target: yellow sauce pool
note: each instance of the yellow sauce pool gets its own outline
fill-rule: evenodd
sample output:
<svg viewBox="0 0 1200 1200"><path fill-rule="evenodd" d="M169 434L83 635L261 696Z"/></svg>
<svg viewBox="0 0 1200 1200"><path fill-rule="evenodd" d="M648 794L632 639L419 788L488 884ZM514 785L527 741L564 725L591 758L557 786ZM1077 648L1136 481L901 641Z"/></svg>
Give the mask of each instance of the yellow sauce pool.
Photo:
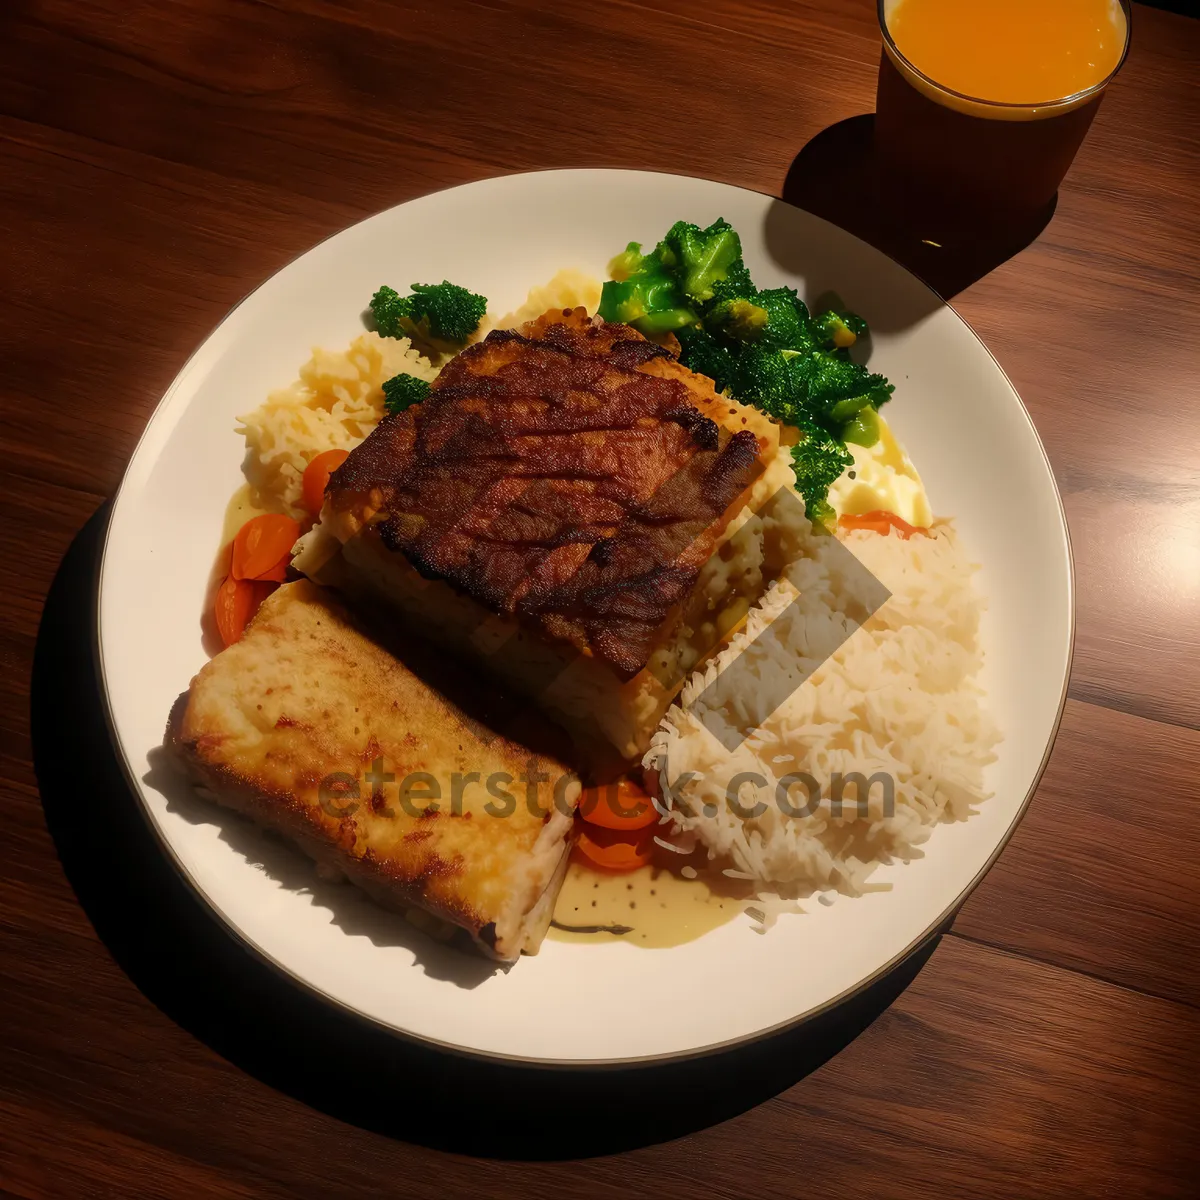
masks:
<svg viewBox="0 0 1200 1200"><path fill-rule="evenodd" d="M571 862L556 904L548 937L561 941L593 943L623 941L644 948L665 948L691 941L738 916L746 900L737 893L735 882L718 875L687 879L654 863L625 874L604 873L576 860Z"/></svg>

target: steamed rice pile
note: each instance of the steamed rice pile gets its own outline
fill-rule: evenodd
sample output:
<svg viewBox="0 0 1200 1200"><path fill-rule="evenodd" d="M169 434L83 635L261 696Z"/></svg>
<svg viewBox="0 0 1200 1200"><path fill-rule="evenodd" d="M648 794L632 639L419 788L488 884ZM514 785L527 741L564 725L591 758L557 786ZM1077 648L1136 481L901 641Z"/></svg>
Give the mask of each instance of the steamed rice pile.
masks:
<svg viewBox="0 0 1200 1200"><path fill-rule="evenodd" d="M277 507L297 518L304 514L299 504L303 471L314 456L329 449L354 449L384 416L382 383L402 372L433 381L437 369L405 339L385 338L371 331L358 336L343 353L316 348L294 383L272 392L262 406L239 420L238 430L246 439L246 457L242 467L260 507Z"/></svg>
<svg viewBox="0 0 1200 1200"><path fill-rule="evenodd" d="M669 817L685 845L697 841L732 874L751 880L763 899L796 898L827 889L859 895L878 864L912 859L939 821L964 819L985 796L983 778L999 734L981 704L979 626L982 606L972 586L973 570L948 523L939 523L930 537L858 532L841 539L803 534L800 554L726 649L687 682L679 705L670 710L644 762L657 768L673 807ZM893 594L867 623L856 628L823 663L821 652L857 625L854 580L844 546ZM880 785L869 788L863 813L854 783L845 786L839 813L834 811L833 773L890 774L895 788L890 806ZM806 815L788 816L778 802L781 777L806 771L819 786L819 797L794 780L784 799ZM702 693L736 662L738 685L730 694ZM766 782L744 781L731 797L752 817L737 814L726 793L738 772L755 773ZM764 693L782 697L815 664L815 669L774 712L765 711ZM750 731L732 753L710 730ZM697 777L671 789L686 771ZM751 645L770 626L771 636ZM746 686L747 675L762 686Z"/></svg>

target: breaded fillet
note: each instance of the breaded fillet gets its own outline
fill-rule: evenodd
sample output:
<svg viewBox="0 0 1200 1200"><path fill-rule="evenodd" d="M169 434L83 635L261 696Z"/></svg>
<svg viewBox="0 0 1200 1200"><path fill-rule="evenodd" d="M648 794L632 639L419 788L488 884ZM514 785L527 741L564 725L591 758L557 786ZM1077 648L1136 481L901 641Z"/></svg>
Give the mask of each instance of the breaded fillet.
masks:
<svg viewBox="0 0 1200 1200"><path fill-rule="evenodd" d="M350 572L388 596L450 648L477 653L492 670L534 696L576 735L588 720L627 758L637 754L683 679L673 647L684 625L689 636L722 597L699 596L698 582L733 517L742 511L779 447L778 428L758 412L716 394L711 384L626 325L604 323L578 310L555 310L517 331L496 331L446 364L424 403L384 419L330 480L319 535L341 542ZM299 557L299 568L347 586L346 573L320 575L327 552ZM607 691L598 711L592 697ZM422 587L433 580L448 590Z"/></svg>
<svg viewBox="0 0 1200 1200"><path fill-rule="evenodd" d="M338 870L382 902L399 907L414 906L468 932L484 953L504 961L537 949L548 925L568 855L578 781L551 749L564 738L538 718L418 645L380 645L378 632L351 615L324 590L306 581L283 586L267 599L242 638L205 665L172 711L166 741L215 799L288 836L321 864Z"/></svg>

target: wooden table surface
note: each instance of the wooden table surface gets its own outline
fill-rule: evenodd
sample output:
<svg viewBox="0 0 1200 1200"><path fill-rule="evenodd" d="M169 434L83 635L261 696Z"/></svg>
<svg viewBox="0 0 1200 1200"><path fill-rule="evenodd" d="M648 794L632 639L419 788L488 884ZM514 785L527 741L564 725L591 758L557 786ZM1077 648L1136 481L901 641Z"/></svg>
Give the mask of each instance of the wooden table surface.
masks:
<svg viewBox="0 0 1200 1200"><path fill-rule="evenodd" d="M554 3L488 0L9 0L0 11L0 161L3 521L0 525L0 1193L19 1197L484 1196L1195 1196L1200 1140L1194 1089L1200 1049L1200 428L1195 417L1200 320L1200 22L1138 7L1132 51L1038 240L953 297L1018 387L1044 439L1066 502L1078 570L1078 639L1069 702L1050 766L1022 827L947 934L894 980L829 1023L696 1068L595 1078L485 1068L408 1048L322 1010L231 944L155 853L107 749L86 642L97 544L109 498L156 402L194 345L253 286L320 239L375 211L449 184L549 166L624 166L702 175L780 195L801 149L823 130L872 109L879 37L869 0Z"/></svg>

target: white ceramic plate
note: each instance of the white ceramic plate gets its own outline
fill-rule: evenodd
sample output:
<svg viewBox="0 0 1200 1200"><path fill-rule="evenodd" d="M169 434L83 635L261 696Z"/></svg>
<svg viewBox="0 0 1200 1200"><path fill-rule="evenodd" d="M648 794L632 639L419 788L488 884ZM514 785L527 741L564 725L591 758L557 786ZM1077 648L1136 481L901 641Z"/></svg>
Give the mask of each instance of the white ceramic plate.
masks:
<svg viewBox="0 0 1200 1200"><path fill-rule="evenodd" d="M293 978L336 1003L404 1034L476 1054L558 1063L599 1063L685 1056L758 1036L826 1009L884 972L956 908L998 854L1028 802L1056 732L1069 669L1073 623L1072 569L1063 509L1045 454L1021 401L988 351L956 314L899 265L843 231L766 196L711 182L658 174L595 170L512 175L430 195L368 219L314 248L265 283L230 314L191 358L165 395L137 448L115 503L102 564L99 609L100 663L115 739L150 820L180 870L236 934ZM988 781L995 794L969 822L937 828L920 861L879 871L893 889L784 918L764 937L744 918L669 951L554 942L505 972L445 948L430 953L410 926L342 887L321 885L304 859L178 788L156 754L171 704L204 660L198 617L227 499L242 480L234 418L292 379L314 345L340 349L362 329L361 313L378 284L450 278L488 296L494 313L517 307L529 287L574 264L602 276L606 261L631 239L652 243L677 218L706 224L722 215L741 233L748 265L760 286L792 285L810 300L834 288L874 329L872 365L898 385L887 417L922 472L937 513L956 516L990 606L985 628L989 701L1006 737Z"/></svg>

